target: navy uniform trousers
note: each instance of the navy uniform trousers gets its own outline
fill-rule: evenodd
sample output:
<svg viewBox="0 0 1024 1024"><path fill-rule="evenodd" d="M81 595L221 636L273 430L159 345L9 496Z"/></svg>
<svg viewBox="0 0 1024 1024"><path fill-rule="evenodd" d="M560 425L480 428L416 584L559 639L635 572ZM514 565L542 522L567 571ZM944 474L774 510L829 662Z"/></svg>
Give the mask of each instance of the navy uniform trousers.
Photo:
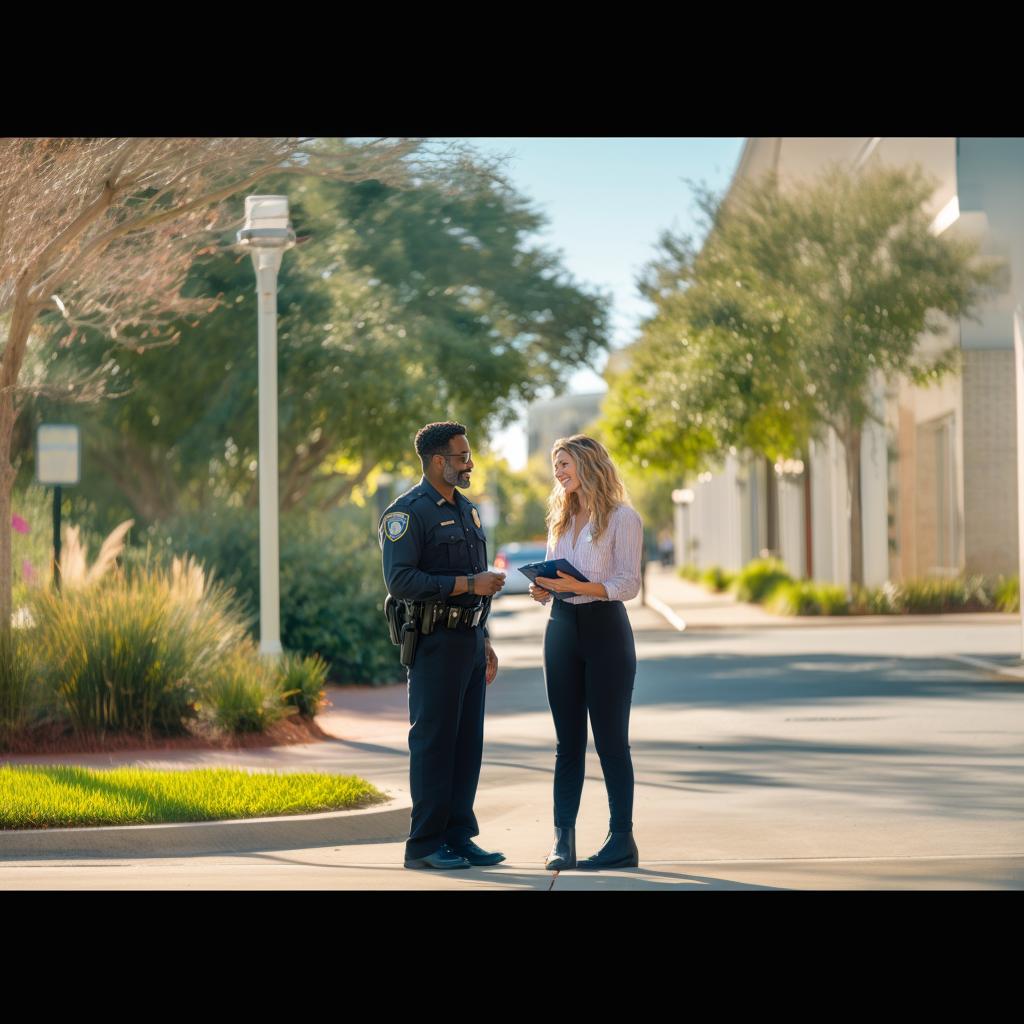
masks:
<svg viewBox="0 0 1024 1024"><path fill-rule="evenodd" d="M473 807L481 767L486 685L486 661L482 628L448 630L441 625L430 634L420 636L413 666L408 671L410 778L413 809L409 839L406 844L406 858L419 858L435 852L442 842L459 843L480 834Z"/></svg>

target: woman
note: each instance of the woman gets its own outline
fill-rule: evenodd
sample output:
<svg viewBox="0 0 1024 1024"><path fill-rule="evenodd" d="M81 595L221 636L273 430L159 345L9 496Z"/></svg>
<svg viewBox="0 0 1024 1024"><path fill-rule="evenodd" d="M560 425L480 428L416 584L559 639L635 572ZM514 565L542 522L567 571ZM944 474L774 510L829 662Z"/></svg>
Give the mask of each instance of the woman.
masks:
<svg viewBox="0 0 1024 1024"><path fill-rule="evenodd" d="M556 440L552 453L555 482L548 504L548 542L546 558L567 558L590 582L583 583L560 571L557 578L538 577L529 592L540 604L554 601L544 639L544 670L546 687L557 735L554 793L555 842L545 866L551 870L608 868L638 866L638 850L632 835L633 773L628 740L628 723L636 666L634 639L623 603L640 592L643 533L641 518L629 504L626 491L605 447L585 434ZM593 856L576 863L575 827L584 781L588 712L611 806L609 832L603 847ZM553 601L552 592L580 595Z"/></svg>

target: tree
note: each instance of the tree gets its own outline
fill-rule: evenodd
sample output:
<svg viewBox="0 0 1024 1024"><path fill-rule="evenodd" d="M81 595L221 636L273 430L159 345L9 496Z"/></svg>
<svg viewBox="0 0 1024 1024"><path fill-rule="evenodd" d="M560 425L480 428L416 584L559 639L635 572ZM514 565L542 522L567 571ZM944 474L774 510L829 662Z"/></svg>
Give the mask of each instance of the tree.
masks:
<svg viewBox="0 0 1024 1024"><path fill-rule="evenodd" d="M187 297L181 289L196 250L223 231L229 212L222 202L280 170L304 175L323 174L354 181L379 176L399 185L444 169L444 153L416 161L419 143L411 140L374 140L361 145L339 144L330 150L298 139L88 139L0 139L0 327L4 343L0 357L0 628L9 629L11 609L11 494L16 470L12 462L12 440L18 416L27 398L46 385L37 377L22 379L30 342L35 346L35 367L46 367L57 331L43 313L56 307L68 329L62 332L62 344L71 345L78 331L91 329L118 343L126 334L136 346L176 316L199 316L213 305L209 297ZM88 376L66 382L66 393L85 401L101 397L116 365L109 361Z"/></svg>
<svg viewBox="0 0 1024 1024"><path fill-rule="evenodd" d="M844 448L850 504L851 575L854 586L863 584L860 468L862 431L874 414L872 396L875 379L904 377L919 385L935 381L956 367L957 348L922 345L922 334L944 336L949 318L968 316L995 281L998 267L977 259L976 247L963 240L933 234L923 206L935 188L918 169L873 168L855 174L835 165L810 184L786 191L773 175L739 186L724 204L701 197L711 230L699 254L687 239L665 235L660 256L650 266L642 284L657 308L630 354L630 366L614 380L607 408L612 436L633 458L664 466L674 460L692 470L732 449L747 448L774 458L794 455L831 426Z"/></svg>
<svg viewBox="0 0 1024 1024"><path fill-rule="evenodd" d="M607 299L584 291L564 272L557 258L527 242L543 221L491 168L467 159L450 179L401 188L381 181L266 182L288 192L300 244L286 256L281 274L279 343L281 504L284 511L302 505L325 510L344 500L379 469L393 470L410 459L412 434L424 422L452 417L470 424L474 440L510 420L518 403L528 402L607 346ZM186 293L225 298L214 312L174 323L181 340L174 348L147 347L147 338L116 356L118 400L89 409L85 430L91 461L103 468L81 490L111 508L118 503L103 478L109 479L137 517L147 523L223 501L254 503L257 447L255 312L251 263L219 245L195 263ZM101 345L70 345L47 369L54 376L66 362L75 374L89 375L109 357ZM37 415L59 412L41 403Z"/></svg>

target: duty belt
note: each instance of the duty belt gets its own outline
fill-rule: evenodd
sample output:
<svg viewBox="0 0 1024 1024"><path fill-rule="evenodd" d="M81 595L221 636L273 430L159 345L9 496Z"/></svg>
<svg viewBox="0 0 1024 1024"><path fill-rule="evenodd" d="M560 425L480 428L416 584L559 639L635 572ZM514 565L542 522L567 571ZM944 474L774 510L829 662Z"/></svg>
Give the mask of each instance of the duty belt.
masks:
<svg viewBox="0 0 1024 1024"><path fill-rule="evenodd" d="M479 625L485 609L485 603L470 606L450 605L443 602L415 602L414 607L421 634L428 634L438 628L457 629L473 628Z"/></svg>

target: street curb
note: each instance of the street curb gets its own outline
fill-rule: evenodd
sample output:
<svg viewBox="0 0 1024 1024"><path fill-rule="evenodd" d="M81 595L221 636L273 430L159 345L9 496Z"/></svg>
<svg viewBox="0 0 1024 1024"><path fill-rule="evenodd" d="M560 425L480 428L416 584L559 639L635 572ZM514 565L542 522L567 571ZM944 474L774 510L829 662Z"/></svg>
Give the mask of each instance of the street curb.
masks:
<svg viewBox="0 0 1024 1024"><path fill-rule="evenodd" d="M0 830L0 860L44 856L71 858L79 856L150 857L208 854L228 854L268 849L290 849L358 843L403 841L408 834L411 800L407 790L387 790L391 798L387 804L354 810L316 814L171 824L23 830Z"/></svg>
<svg viewBox="0 0 1024 1024"><path fill-rule="evenodd" d="M1024 666L1008 666L995 663L971 656L959 655L947 655L948 660L978 668L1017 682L1024 682Z"/></svg>
<svg viewBox="0 0 1024 1024"><path fill-rule="evenodd" d="M659 614L671 625L679 632L687 630L687 623L679 616L678 616L668 604L659 598L653 595L646 595L646 605Z"/></svg>

